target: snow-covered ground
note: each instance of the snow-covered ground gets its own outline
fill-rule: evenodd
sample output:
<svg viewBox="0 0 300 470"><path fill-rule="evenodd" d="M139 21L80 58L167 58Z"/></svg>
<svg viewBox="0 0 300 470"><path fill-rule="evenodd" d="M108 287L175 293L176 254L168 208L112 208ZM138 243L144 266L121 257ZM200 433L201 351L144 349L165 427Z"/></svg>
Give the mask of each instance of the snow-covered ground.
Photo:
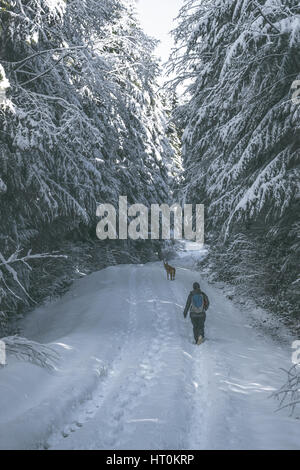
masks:
<svg viewBox="0 0 300 470"><path fill-rule="evenodd" d="M177 267L176 282L167 282L162 263L151 263L144 265L126 265L111 267L77 281L63 298L36 310L25 319L22 335L55 348L61 355L58 371L50 373L36 366L8 358L8 366L0 370L0 449L50 448L55 449L300 449L299 420L288 417L288 411L274 412L278 404L268 396L281 385L284 378L279 369L291 367L291 349L281 345L252 327L247 314L236 307L217 289L207 283L192 269L193 263L201 253L197 251L185 251L171 263ZM190 319L184 320L182 315L186 299L194 281L199 281L211 302L206 325L207 342L200 346L193 345Z"/></svg>

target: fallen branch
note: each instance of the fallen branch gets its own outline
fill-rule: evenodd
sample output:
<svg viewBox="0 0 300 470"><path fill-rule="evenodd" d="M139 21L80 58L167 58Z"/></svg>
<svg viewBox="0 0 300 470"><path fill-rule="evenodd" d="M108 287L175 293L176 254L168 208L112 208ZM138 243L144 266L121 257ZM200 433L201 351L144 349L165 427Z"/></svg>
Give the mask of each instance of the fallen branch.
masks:
<svg viewBox="0 0 300 470"><path fill-rule="evenodd" d="M5 344L6 351L6 355L11 355L15 357L19 360L26 361L48 370L53 371L57 369L57 364L61 356L53 349L47 346L27 339L16 335L14 336L6 337L1 339Z"/></svg>
<svg viewBox="0 0 300 470"><path fill-rule="evenodd" d="M290 415L293 415L297 406L300 405L300 368L298 364L296 364L289 370L283 370L287 375L287 382L277 391L270 396L274 397L280 401L280 405L276 411L278 411L286 408L290 408Z"/></svg>

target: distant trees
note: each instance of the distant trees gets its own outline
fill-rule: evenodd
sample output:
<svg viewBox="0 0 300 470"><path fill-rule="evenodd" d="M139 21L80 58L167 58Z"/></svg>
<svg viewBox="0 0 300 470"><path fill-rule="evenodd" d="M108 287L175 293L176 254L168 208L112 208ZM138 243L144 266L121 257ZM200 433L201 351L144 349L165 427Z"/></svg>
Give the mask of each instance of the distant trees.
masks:
<svg viewBox="0 0 300 470"><path fill-rule="evenodd" d="M213 247L210 261L221 277L243 287L257 298L261 295L274 310L289 311L296 299L299 259L299 199L300 107L292 98L291 84L300 77L300 5L296 0L193 0L186 2L180 14L178 27L174 32L178 47L171 60L171 70L176 72L175 86L187 80L189 98L177 111L184 123L183 154L186 181L181 195L185 201L205 204L207 213L207 235Z"/></svg>
<svg viewBox="0 0 300 470"><path fill-rule="evenodd" d="M119 195L127 195L129 203L138 202L146 204L165 201L169 197L168 190L169 175L166 163L172 161L175 150L166 136L167 117L156 81L159 73L158 65L152 55L155 43L146 36L139 27L130 1L104 0L2 0L0 4L0 93L2 97L6 88L6 98L0 101L0 193L1 206L0 252L6 262L15 251L33 249L35 254L58 250L71 255L69 261L48 259L32 261L33 270L24 262L14 263L15 276L8 268L9 263L0 265L0 294L2 319L32 298L43 298L73 277L82 260L90 266L88 251L95 240L96 204L102 202L117 203ZM105 266L108 246L97 244L98 255L94 256L95 268ZM124 251L129 256L133 255L131 248L125 244Z"/></svg>

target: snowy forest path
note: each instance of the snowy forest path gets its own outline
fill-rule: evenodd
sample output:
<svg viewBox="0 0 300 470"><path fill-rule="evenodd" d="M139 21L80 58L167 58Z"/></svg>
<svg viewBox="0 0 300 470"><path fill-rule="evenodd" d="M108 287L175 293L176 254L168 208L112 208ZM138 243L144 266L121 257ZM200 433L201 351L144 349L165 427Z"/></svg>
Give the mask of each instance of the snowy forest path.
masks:
<svg viewBox="0 0 300 470"><path fill-rule="evenodd" d="M129 286L128 311L118 313L128 315L128 328L119 345L116 334L114 334L116 345L120 346L120 352L112 362L108 375L93 393L93 398L77 409L73 415L71 424L64 427L62 432L54 433L48 441L47 448L87 448L91 449L136 448L147 448L151 441L150 448L173 448L175 443L176 448L186 447L187 425L187 418L190 409L188 397L184 392L186 382L183 378L189 370L186 366L186 358L182 352L182 346L178 341L179 322L174 309L174 303L169 300L173 296L172 283L163 282L163 288L159 290L153 272L153 265L131 267ZM170 430L170 416L173 416L174 424ZM176 305L181 314L183 305ZM178 396L179 389L182 389L182 395ZM91 434L94 441L89 442ZM166 399L161 399L163 393ZM162 269L161 275L165 276Z"/></svg>
<svg viewBox="0 0 300 470"><path fill-rule="evenodd" d="M60 352L62 359L59 371L51 375L35 366L14 362L2 372L7 394L0 387L0 398L6 405L0 423L5 429L0 445L8 449L11 435L17 448L73 449L230 449L299 448L297 420L288 417L286 412L274 413L277 403L268 397L281 383L280 367L288 368L291 360L288 348L275 342L253 326L249 317L226 298L225 294L204 280L194 268L193 256L189 252L180 254L171 262L176 268L176 281L167 281L162 263L114 266L77 281L68 294L61 299L33 312L25 321L24 336L53 346ZM194 346L191 319L184 320L183 312L187 296L193 284L197 279L210 299L206 325L207 341L200 346ZM15 387L16 380L22 380L22 389Z"/></svg>

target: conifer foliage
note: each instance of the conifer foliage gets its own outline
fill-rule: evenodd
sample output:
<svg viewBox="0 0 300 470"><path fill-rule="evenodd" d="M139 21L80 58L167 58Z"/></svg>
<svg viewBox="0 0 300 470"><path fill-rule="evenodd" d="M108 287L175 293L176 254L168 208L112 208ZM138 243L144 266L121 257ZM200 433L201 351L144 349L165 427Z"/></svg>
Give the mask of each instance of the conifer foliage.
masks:
<svg viewBox="0 0 300 470"><path fill-rule="evenodd" d="M188 81L188 101L176 111L184 121L183 152L185 171L185 184L182 193L183 200L205 204L207 213L207 233L214 247L211 259L223 278L245 286L254 295L269 295L275 306L281 298L283 310L288 308L289 301L294 297L299 277L297 273L299 258L299 188L300 106L292 97L293 83L300 78L300 6L297 0L193 0L186 2L179 16L179 22L174 34L178 47L172 58L171 69L176 71L175 85Z"/></svg>
<svg viewBox="0 0 300 470"><path fill-rule="evenodd" d="M149 203L167 201L168 168L164 163L171 161L174 151L165 134L167 119L156 81L159 73L158 66L152 54L155 43L144 34L137 23L132 2L123 0L0 0L0 202L1 219L0 240L0 293L2 317L27 302L31 304L59 286L80 271L80 260L88 255L89 243L96 241L96 204L106 202L116 205L120 195L127 195L129 203ZM93 269L103 267L111 256L102 243ZM45 258L44 253L60 253L71 252L72 260ZM28 253L32 249L36 257Z"/></svg>

